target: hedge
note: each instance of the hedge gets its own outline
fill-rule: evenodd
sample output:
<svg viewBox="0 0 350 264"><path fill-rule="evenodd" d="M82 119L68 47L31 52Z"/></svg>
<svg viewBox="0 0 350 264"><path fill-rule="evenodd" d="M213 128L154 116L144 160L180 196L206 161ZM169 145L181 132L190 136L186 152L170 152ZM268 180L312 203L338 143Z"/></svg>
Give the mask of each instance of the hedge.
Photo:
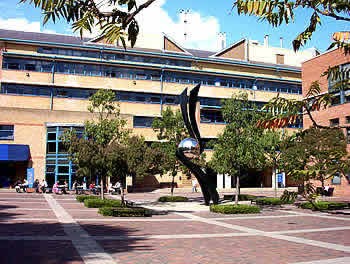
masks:
<svg viewBox="0 0 350 264"><path fill-rule="evenodd" d="M211 205L210 207L210 211L213 212L225 214L247 214L260 213L260 209L258 206L254 206L248 205L241 204L237 205Z"/></svg>
<svg viewBox="0 0 350 264"><path fill-rule="evenodd" d="M89 208L93 208L108 207L120 207L121 205L121 201L119 200L103 199L105 200L99 199L87 199L84 201L84 205Z"/></svg>
<svg viewBox="0 0 350 264"><path fill-rule="evenodd" d="M292 204L294 201L291 200L285 201L279 198L275 198L267 197L265 198L257 198L256 200L256 204L261 205L275 205L288 204Z"/></svg>
<svg viewBox="0 0 350 264"><path fill-rule="evenodd" d="M101 198L99 196L85 195L78 195L77 197L76 195L76 200L80 202L83 202L88 199L97 199Z"/></svg>
<svg viewBox="0 0 350 264"><path fill-rule="evenodd" d="M315 203L318 208L317 209L313 207L311 203L309 202L304 203L300 204L300 207L304 209L322 210L340 209L344 209L344 208L348 207L348 204L339 202L334 202L320 201L316 203Z"/></svg>
<svg viewBox="0 0 350 264"><path fill-rule="evenodd" d="M238 196L238 200L241 201L249 201L257 199L257 196L246 194L239 194ZM224 200L235 200L235 195L224 195Z"/></svg>
<svg viewBox="0 0 350 264"><path fill-rule="evenodd" d="M100 209L99 207L98 213L102 214L104 216L124 217L148 217L152 216L151 211L147 209L139 207L132 208L124 207L101 207Z"/></svg>
<svg viewBox="0 0 350 264"><path fill-rule="evenodd" d="M187 197L179 196L163 196L158 199L159 202L187 202L188 200L188 198Z"/></svg>

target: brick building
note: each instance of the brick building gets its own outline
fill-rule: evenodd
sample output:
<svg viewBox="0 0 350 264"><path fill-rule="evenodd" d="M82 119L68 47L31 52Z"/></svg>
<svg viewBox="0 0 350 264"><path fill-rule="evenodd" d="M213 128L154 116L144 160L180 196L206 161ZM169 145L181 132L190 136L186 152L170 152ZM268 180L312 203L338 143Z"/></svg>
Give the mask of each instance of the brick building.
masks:
<svg viewBox="0 0 350 264"><path fill-rule="evenodd" d="M320 84L322 93L328 93L332 87L331 83L327 78L327 76L321 76L328 68L340 65L344 68L350 68L350 55L345 55L343 51L337 49L326 52L307 61L302 64L302 78L303 96L305 96L312 82L318 80ZM344 132L347 142L347 149L350 154L350 87L344 91L336 93L334 92L331 106L326 109L322 109L319 111L312 112L315 121L321 125L330 126L349 126L348 128L344 128ZM329 180L328 184L335 187L335 195L345 195L350 197L350 177L340 178L337 174ZM306 116L304 116L303 125L304 123L304 128L309 128L312 124L311 120Z"/></svg>

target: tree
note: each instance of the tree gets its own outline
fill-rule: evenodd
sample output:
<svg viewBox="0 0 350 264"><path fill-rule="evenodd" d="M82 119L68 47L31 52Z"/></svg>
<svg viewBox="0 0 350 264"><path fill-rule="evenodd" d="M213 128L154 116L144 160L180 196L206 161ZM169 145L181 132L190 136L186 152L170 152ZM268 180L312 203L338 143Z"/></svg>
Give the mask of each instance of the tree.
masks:
<svg viewBox="0 0 350 264"><path fill-rule="evenodd" d="M65 143L68 147L68 152L71 156L73 160L79 167L79 174L82 175L89 173L89 175L99 175L101 182L101 198L104 199L104 194L103 190L105 177L113 174L120 163L120 156L116 155L115 149L115 144L120 144L125 141L129 134L129 130L125 128L127 121L121 118L119 109L115 101L115 93L110 90L99 90L89 98L90 103L88 110L94 115L95 119L86 121L84 124L85 129L83 138L78 138L72 133L65 135L64 140Z"/></svg>
<svg viewBox="0 0 350 264"><path fill-rule="evenodd" d="M347 156L345 136L340 128L317 128L313 127L295 135L287 139L282 146L281 165L288 176L292 177L296 180L306 182L303 195L306 199L308 199L314 206L315 192L312 180L320 181L323 189L325 181L338 172L344 174L349 164L349 160Z"/></svg>
<svg viewBox="0 0 350 264"><path fill-rule="evenodd" d="M43 22L45 25L50 20L55 23L58 20L62 19L72 24L72 29L79 32L82 37L84 31L87 31L91 33L94 27L98 27L101 31L100 36L105 38L110 43L114 43L115 41L120 39L124 47L126 47L126 38L134 47L139 31L139 26L135 18L138 13L152 4L156 0L145 0L142 5L137 5L138 0L102 0L100 1L92 0L20 0L20 3L28 2L36 7L41 9L44 15Z"/></svg>
<svg viewBox="0 0 350 264"><path fill-rule="evenodd" d="M166 109L162 111L162 118L155 118L152 125L153 130L157 133L157 137L160 142L153 143L153 147L158 149L163 155L162 163L158 165L160 169L163 173L168 173L170 172L172 176L171 195L173 195L175 182L175 178L179 171L186 171L180 164L175 154L178 146L181 141L187 137L187 131L184 124L183 118L180 111L178 110L174 112L169 106Z"/></svg>
<svg viewBox="0 0 350 264"><path fill-rule="evenodd" d="M218 173L226 173L232 176L236 176L236 204L238 204L238 196L240 192L240 179L244 173L250 169L257 169L266 167L266 162L265 149L268 149L267 143L270 141L264 137L267 135L262 127L257 127L256 124L263 114L257 107L255 103L248 101L248 95L245 93L241 93L228 100L225 101L223 107L223 115L224 119L227 123L223 133L219 137L217 143L214 148L214 154L210 164Z"/></svg>

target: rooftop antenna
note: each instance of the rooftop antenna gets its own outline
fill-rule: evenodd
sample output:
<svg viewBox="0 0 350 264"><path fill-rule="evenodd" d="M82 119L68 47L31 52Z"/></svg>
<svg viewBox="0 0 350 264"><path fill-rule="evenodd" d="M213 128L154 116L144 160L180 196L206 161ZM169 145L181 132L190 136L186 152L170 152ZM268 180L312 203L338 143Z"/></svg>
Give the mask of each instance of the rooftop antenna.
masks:
<svg viewBox="0 0 350 264"><path fill-rule="evenodd" d="M188 9L180 9L179 13L183 15L184 31L184 40L186 41L188 36L187 31L188 20L187 15L190 14L190 10Z"/></svg>

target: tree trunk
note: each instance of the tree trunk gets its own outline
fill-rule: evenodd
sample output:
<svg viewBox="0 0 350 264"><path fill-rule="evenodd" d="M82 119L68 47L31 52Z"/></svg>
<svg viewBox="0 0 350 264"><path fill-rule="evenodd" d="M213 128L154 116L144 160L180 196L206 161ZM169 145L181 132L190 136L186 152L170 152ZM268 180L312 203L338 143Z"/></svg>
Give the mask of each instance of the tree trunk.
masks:
<svg viewBox="0 0 350 264"><path fill-rule="evenodd" d="M104 200L104 184L103 177L101 174L101 199Z"/></svg>
<svg viewBox="0 0 350 264"><path fill-rule="evenodd" d="M240 188L239 175L237 175L236 178L236 190L235 201L235 205L238 205L238 200L240 192Z"/></svg>
<svg viewBox="0 0 350 264"><path fill-rule="evenodd" d="M175 178L174 174L172 177L171 190L171 196L173 196L174 192Z"/></svg>

